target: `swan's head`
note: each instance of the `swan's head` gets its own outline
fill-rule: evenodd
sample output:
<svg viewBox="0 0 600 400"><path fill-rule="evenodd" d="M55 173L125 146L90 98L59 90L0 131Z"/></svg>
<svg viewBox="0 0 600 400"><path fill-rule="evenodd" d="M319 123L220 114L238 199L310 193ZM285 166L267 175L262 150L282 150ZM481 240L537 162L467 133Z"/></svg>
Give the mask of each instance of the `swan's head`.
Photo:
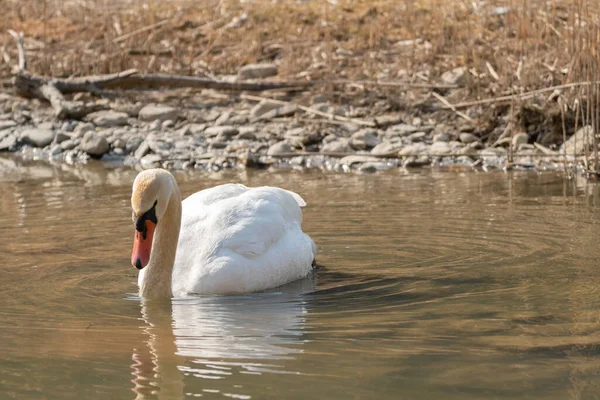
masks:
<svg viewBox="0 0 600 400"><path fill-rule="evenodd" d="M133 184L131 203L133 212L132 216L135 229L134 238L134 245L132 255L132 265L139 269L144 268L149 262L152 249L152 244L155 228L160 222L166 211L173 189L174 178L169 172L163 169L149 169L138 174Z"/></svg>

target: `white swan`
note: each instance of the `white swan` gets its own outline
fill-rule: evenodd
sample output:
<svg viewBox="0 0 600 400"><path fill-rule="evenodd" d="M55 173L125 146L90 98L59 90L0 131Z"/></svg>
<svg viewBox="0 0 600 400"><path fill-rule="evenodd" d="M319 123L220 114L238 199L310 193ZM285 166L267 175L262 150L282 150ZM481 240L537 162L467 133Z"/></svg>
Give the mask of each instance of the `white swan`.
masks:
<svg viewBox="0 0 600 400"><path fill-rule="evenodd" d="M300 207L306 204L298 194L283 189L272 187L248 188L240 184L227 184L198 192L181 201L181 194L175 179L168 171L161 169L150 169L139 173L134 182L131 200L135 233L132 264L141 270L138 279L140 295L145 298L184 296L190 294L226 294L255 292L279 286L303 277L311 271L316 251L315 243L301 229L302 213Z"/></svg>

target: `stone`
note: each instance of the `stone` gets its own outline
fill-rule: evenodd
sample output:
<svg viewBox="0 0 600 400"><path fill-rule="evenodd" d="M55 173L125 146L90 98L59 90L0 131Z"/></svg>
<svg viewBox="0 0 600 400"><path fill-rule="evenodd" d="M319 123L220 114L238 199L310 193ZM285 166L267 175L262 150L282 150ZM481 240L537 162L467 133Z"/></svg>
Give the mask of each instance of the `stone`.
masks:
<svg viewBox="0 0 600 400"><path fill-rule="evenodd" d="M203 124L194 123L187 125L189 126L189 130L193 136L194 135L201 134L206 129L207 125L208 124Z"/></svg>
<svg viewBox="0 0 600 400"><path fill-rule="evenodd" d="M310 144L319 142L320 137L317 133L311 132L305 127L299 127L288 130L283 134L284 138L297 145L301 147Z"/></svg>
<svg viewBox="0 0 600 400"><path fill-rule="evenodd" d="M262 100L254 106L251 110L250 112L250 116L251 118L255 118L259 117L268 112L281 107L281 104L276 103L268 100Z"/></svg>
<svg viewBox="0 0 600 400"><path fill-rule="evenodd" d="M231 137L236 135L240 132L236 127L232 126L212 126L205 129L204 133L206 137L216 137L220 136Z"/></svg>
<svg viewBox="0 0 600 400"><path fill-rule="evenodd" d="M352 166L350 165L357 164L371 162L376 162L380 160L376 157L363 155L351 155L341 158L339 161L340 164L345 165Z"/></svg>
<svg viewBox="0 0 600 400"><path fill-rule="evenodd" d="M453 85L459 85L464 83L466 71L466 67L460 67L444 72L441 77L442 82L446 84Z"/></svg>
<svg viewBox="0 0 600 400"><path fill-rule="evenodd" d="M280 141L270 146L267 152L267 155L277 155L286 153L290 153L293 151L292 150L289 144L285 141Z"/></svg>
<svg viewBox="0 0 600 400"><path fill-rule="evenodd" d="M328 134L324 139L323 137L322 143L324 144L332 142L338 139L338 138L339 137L334 134Z"/></svg>
<svg viewBox="0 0 600 400"><path fill-rule="evenodd" d="M392 155L397 154L402 147L402 143L394 143L386 141L380 143L371 150L371 154L380 156L387 155Z"/></svg>
<svg viewBox="0 0 600 400"><path fill-rule="evenodd" d="M278 74L278 69L276 65L271 63L262 63L258 64L250 64L243 67L238 71L239 78L244 79L256 79L274 76Z"/></svg>
<svg viewBox="0 0 600 400"><path fill-rule="evenodd" d="M217 126L224 125L230 120L232 116L232 112L231 111L227 111L223 113L214 121L214 125Z"/></svg>
<svg viewBox="0 0 600 400"><path fill-rule="evenodd" d="M13 151L15 148L17 144L17 137L14 135L9 135L5 137L0 141L0 151Z"/></svg>
<svg viewBox="0 0 600 400"><path fill-rule="evenodd" d="M159 166L161 161L162 161L162 157L160 155L154 154L149 154L140 159L140 163L142 167L149 168L157 167Z"/></svg>
<svg viewBox="0 0 600 400"><path fill-rule="evenodd" d="M175 122L172 120L168 119L164 121L163 121L160 128L165 129L171 128L175 126Z"/></svg>
<svg viewBox="0 0 600 400"><path fill-rule="evenodd" d="M375 118L375 123L380 127L385 127L393 125L396 125L402 122L402 116L398 114L393 114L389 115L385 115L379 116Z"/></svg>
<svg viewBox="0 0 600 400"><path fill-rule="evenodd" d="M527 133L518 133L512 137L512 144L513 148L517 148L522 144L527 144L529 140L529 137Z"/></svg>
<svg viewBox="0 0 600 400"><path fill-rule="evenodd" d="M576 132L564 143L562 145L560 149L560 153L565 153L565 149L567 155L580 155L584 154L586 148L589 149L593 146L594 135L592 127L588 125L580 129Z"/></svg>
<svg viewBox="0 0 600 400"><path fill-rule="evenodd" d="M38 147L44 147L48 145L53 141L56 134L53 130L47 129L34 128L32 129L28 129L22 132L21 137L23 141L31 145Z"/></svg>
<svg viewBox="0 0 600 400"><path fill-rule="evenodd" d="M286 105L272 110L261 115L261 116L255 119L260 120L265 120L274 118L279 117L285 117L294 115L298 111L298 107L293 104L289 104L291 105Z"/></svg>
<svg viewBox="0 0 600 400"><path fill-rule="evenodd" d="M50 150L50 156L56 156L62 153L63 151L62 147L58 144L54 144Z"/></svg>
<svg viewBox="0 0 600 400"><path fill-rule="evenodd" d="M432 144L429 150L430 154L435 155L442 155L451 153L451 147L449 143L447 142L443 142L439 141Z"/></svg>
<svg viewBox="0 0 600 400"><path fill-rule="evenodd" d="M98 111L87 115L86 120L90 121L96 126L103 127L107 127L120 126L127 125L129 116L128 114L111 110L105 110L103 111Z"/></svg>
<svg viewBox="0 0 600 400"><path fill-rule="evenodd" d="M15 121L9 120L0 120L0 131L11 128L17 126L17 124Z"/></svg>
<svg viewBox="0 0 600 400"><path fill-rule="evenodd" d="M402 148L398 153L399 155L406 156L413 155L428 154L430 146L427 145L419 142L417 143L410 144Z"/></svg>
<svg viewBox="0 0 600 400"><path fill-rule="evenodd" d="M438 133L433 136L433 141L434 143L439 142L449 142L450 140L450 136L446 133Z"/></svg>
<svg viewBox="0 0 600 400"><path fill-rule="evenodd" d="M109 144L105 138L95 133L97 132L89 132L84 135L81 143L81 147L83 151L92 156L99 157L105 154L109 149Z"/></svg>
<svg viewBox="0 0 600 400"><path fill-rule="evenodd" d="M95 131L95 126L91 123L85 123L83 124L78 124L74 131L77 138L82 138L87 132L91 131Z"/></svg>
<svg viewBox="0 0 600 400"><path fill-rule="evenodd" d="M60 143L61 148L66 151L69 150L73 149L78 145L77 140L73 139L69 139Z"/></svg>
<svg viewBox="0 0 600 400"><path fill-rule="evenodd" d="M137 136L132 136L128 138L126 142L125 149L129 154L136 152L136 151L144 141L141 137ZM146 151L148 148L147 146Z"/></svg>
<svg viewBox="0 0 600 400"><path fill-rule="evenodd" d="M59 144L67 140L71 139L71 137L69 134L62 132L58 132L55 137L54 140L55 143Z"/></svg>
<svg viewBox="0 0 600 400"><path fill-rule="evenodd" d="M461 133L459 136L460 142L467 144L474 142L479 141L479 138L473 134L471 133Z"/></svg>
<svg viewBox="0 0 600 400"><path fill-rule="evenodd" d="M138 118L143 121L149 122L157 120L161 121L172 120L176 120L178 116L178 112L176 108L170 106L158 104L148 104L139 111Z"/></svg>
<svg viewBox="0 0 600 400"><path fill-rule="evenodd" d="M372 129L363 129L358 131L351 135L350 140L350 146L357 150L366 150L375 147L380 142L377 135L377 131Z"/></svg>
<svg viewBox="0 0 600 400"><path fill-rule="evenodd" d="M326 97L323 95L317 94L319 95L314 95L311 99L311 103L312 105L316 104L327 103L328 101L327 97Z"/></svg>
<svg viewBox="0 0 600 400"><path fill-rule="evenodd" d="M412 134L411 134L406 138L411 142L420 142L424 141L427 136L427 134L428 133L420 131L422 132L416 132Z"/></svg>
<svg viewBox="0 0 600 400"><path fill-rule="evenodd" d="M406 136L411 134L420 131L419 127L410 124L400 123L402 124L397 124L390 127L385 132L386 136L390 137L399 136Z"/></svg>
<svg viewBox="0 0 600 400"><path fill-rule="evenodd" d="M257 127L253 126L244 126L238 128L239 133L238 134L237 139L240 139L255 140L256 138Z"/></svg>
<svg viewBox="0 0 600 400"><path fill-rule="evenodd" d="M349 140L344 138L339 138L339 139L328 143L323 145L320 150L323 154L325 152L340 153L351 153L352 149L349 144Z"/></svg>

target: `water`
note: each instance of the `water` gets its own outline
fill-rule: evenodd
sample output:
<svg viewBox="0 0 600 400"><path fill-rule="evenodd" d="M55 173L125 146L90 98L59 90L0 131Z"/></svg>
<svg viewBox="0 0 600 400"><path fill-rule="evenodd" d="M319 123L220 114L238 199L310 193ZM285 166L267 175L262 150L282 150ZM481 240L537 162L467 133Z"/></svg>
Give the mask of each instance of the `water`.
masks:
<svg viewBox="0 0 600 400"><path fill-rule="evenodd" d="M0 399L147 399L222 398L253 399L276 398L479 399L483 398L588 399L600 394L600 344L599 187L553 173L414 172L410 174L350 175L281 171L277 172L177 173L184 195L222 182L239 181L251 186L266 184L282 186L302 194L309 205L304 212L304 228L319 245L318 261L323 266L313 277L268 293L228 297L203 297L173 300L172 304L140 301L136 296L136 271L129 263L133 232L129 206L130 187L135 170L25 164L0 158Z"/></svg>

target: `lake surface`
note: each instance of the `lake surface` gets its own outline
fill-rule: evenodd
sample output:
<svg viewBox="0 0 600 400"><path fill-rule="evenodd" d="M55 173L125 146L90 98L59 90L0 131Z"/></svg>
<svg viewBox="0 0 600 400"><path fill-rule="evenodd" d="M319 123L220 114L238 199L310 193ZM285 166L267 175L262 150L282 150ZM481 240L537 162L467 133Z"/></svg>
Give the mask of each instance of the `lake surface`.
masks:
<svg viewBox="0 0 600 400"><path fill-rule="evenodd" d="M281 186L299 193L307 200L303 228L319 245L318 262L322 266L312 277L268 293L241 296L176 299L170 303L142 302L136 296L137 270L130 265L133 230L128 199L136 171L116 168L53 166L0 159L0 399L214 399L317 398L340 399L479 399L483 398L588 399L600 396L600 189L580 178L568 179L557 173L534 173L414 171L367 175L351 175L283 170L274 172L176 173L184 195L224 182Z"/></svg>

